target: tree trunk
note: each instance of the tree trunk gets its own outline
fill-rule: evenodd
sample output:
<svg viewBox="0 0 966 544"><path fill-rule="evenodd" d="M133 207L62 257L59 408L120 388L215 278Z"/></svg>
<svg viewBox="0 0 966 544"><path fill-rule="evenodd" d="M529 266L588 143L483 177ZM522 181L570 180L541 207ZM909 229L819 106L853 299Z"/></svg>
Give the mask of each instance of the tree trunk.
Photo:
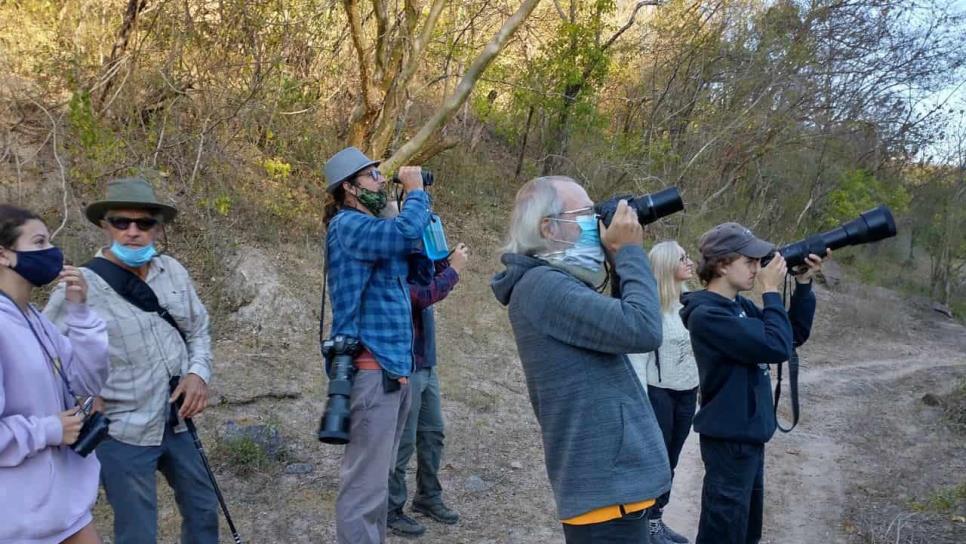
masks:
<svg viewBox="0 0 966 544"><path fill-rule="evenodd" d="M382 169L389 173L395 172L399 166L406 164L452 116L466 100L478 80L489 65L496 57L516 31L536 7L540 0L525 0L517 10L503 25L487 44L468 69L453 93L444 102L436 112L423 126L416 135L402 146L388 159L382 163Z"/></svg>
<svg viewBox="0 0 966 544"><path fill-rule="evenodd" d="M105 80L99 96L99 104L105 104L112 88L117 66L128 45L132 33L137 21L138 16L145 8L148 0L128 0L122 23L108 59L104 64L102 70L102 76Z"/></svg>
<svg viewBox="0 0 966 544"><path fill-rule="evenodd" d="M521 145L515 170L514 179L518 180L521 173L530 131L533 116L534 114L535 108L532 104L529 108Z"/></svg>

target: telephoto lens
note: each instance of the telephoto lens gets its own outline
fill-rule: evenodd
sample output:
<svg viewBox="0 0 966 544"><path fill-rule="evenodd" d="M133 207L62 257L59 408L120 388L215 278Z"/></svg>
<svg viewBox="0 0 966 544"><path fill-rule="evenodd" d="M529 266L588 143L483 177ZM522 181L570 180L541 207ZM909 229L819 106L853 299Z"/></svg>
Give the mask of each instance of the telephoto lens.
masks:
<svg viewBox="0 0 966 544"><path fill-rule="evenodd" d="M318 433L318 439L324 443L340 445L349 443L350 415L350 398L354 371L353 360L361 347L357 339L340 335L323 342L323 354L326 359L332 361L327 392L327 404L320 422Z"/></svg>
<svg viewBox="0 0 966 544"><path fill-rule="evenodd" d="M629 206L636 211L639 223L643 225L650 224L665 216L684 210L684 204L677 187L672 186L657 192L638 196L630 195L619 195L595 205L595 211L606 227L610 225L620 200L626 200Z"/></svg>
<svg viewBox="0 0 966 544"><path fill-rule="evenodd" d="M428 187L432 185L434 181L434 176L432 172L424 169L421 172L422 182L424 187ZM392 176L391 181L394 183L402 183L397 174Z"/></svg>
<svg viewBox="0 0 966 544"><path fill-rule="evenodd" d="M860 214L859 218L855 219L827 232L813 235L801 240L779 248L778 251L785 259L787 267L791 269L805 264L808 255L812 253L824 258L827 254L827 250L834 250L844 247L874 242L893 237L897 234L896 224L890 209L884 204ZM766 266L773 256L769 256L761 259L761 265Z"/></svg>

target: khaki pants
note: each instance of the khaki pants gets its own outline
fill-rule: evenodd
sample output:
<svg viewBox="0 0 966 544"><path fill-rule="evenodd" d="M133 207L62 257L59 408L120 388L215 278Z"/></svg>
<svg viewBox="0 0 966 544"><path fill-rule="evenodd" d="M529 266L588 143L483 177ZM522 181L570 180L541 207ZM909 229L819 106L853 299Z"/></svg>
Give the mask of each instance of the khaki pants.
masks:
<svg viewBox="0 0 966 544"><path fill-rule="evenodd" d="M381 370L361 370L356 373L353 383L350 402L350 442L346 445L340 472L340 487L336 503L336 531L339 544L380 544L385 541L388 505L388 475L395 463L399 443L410 407L410 390L408 384L402 385L398 391L384 393Z"/></svg>

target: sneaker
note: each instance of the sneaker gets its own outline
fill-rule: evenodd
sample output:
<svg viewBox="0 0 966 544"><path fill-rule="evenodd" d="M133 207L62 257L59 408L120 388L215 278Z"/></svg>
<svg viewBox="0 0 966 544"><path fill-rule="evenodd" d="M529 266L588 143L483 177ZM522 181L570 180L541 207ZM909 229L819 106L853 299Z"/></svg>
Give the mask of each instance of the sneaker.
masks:
<svg viewBox="0 0 966 544"><path fill-rule="evenodd" d="M451 525L457 523L459 519L459 514L455 511L448 508L441 502L433 504L423 504L414 502L411 509L415 512L423 514L433 519L438 522Z"/></svg>
<svg viewBox="0 0 966 544"><path fill-rule="evenodd" d="M388 512L387 522L387 526L394 535L406 537L417 537L422 535L426 530L424 526L414 519L405 514L400 510Z"/></svg>
<svg viewBox="0 0 966 544"><path fill-rule="evenodd" d="M656 544L658 543L665 542L679 544L687 544L690 542L687 538L671 529L664 524L662 519L649 520L650 528L650 534L652 538L652 542Z"/></svg>

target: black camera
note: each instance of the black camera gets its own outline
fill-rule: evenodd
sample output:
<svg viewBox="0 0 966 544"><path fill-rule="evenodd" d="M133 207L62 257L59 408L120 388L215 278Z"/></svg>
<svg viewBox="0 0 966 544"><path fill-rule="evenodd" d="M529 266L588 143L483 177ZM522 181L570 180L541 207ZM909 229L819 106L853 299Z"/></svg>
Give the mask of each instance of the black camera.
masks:
<svg viewBox="0 0 966 544"><path fill-rule="evenodd" d="M79 433L78 438L70 447L74 451L80 456L85 457L89 455L108 436L110 421L105 415L99 412L88 412L85 406L82 410L86 416L85 420Z"/></svg>
<svg viewBox="0 0 966 544"><path fill-rule="evenodd" d="M322 345L322 353L326 360L331 362L327 392L327 404L320 422L318 433L318 438L321 442L331 444L345 444L349 443L350 417L350 399L354 369L353 362L354 356L361 350L361 344L357 339L342 335L338 335L333 338L325 340Z"/></svg>
<svg viewBox="0 0 966 544"><path fill-rule="evenodd" d="M804 264L808 255L813 254L823 257L827 254L826 249L834 250L843 247L879 241L887 238L894 237L897 233L896 225L890 209L884 204L860 214L860 217L827 232L810 236L804 239L782 247L778 251L784 258L789 269L795 268ZM773 254L761 259L761 265L765 266L772 260Z"/></svg>
<svg viewBox="0 0 966 544"><path fill-rule="evenodd" d="M638 220L641 225L652 223L665 216L684 210L684 205L677 187L672 186L657 192L638 196L630 195L619 195L595 205L594 209L605 225L609 227L620 200L627 200L628 205L637 212Z"/></svg>
<svg viewBox="0 0 966 544"><path fill-rule="evenodd" d="M434 181L434 176L432 172L424 169L421 170L422 183L424 187L428 187L432 185ZM394 183L401 183L401 181L397 174L390 179Z"/></svg>

